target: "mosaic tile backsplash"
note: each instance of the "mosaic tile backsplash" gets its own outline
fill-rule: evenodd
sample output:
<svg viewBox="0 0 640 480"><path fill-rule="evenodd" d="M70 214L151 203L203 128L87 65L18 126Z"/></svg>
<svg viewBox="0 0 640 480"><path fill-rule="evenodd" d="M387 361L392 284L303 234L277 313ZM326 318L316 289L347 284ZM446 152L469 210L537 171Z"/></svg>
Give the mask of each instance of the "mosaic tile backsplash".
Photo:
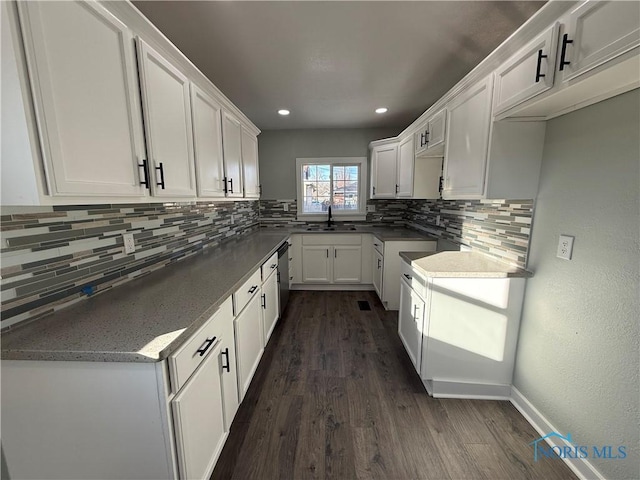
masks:
<svg viewBox="0 0 640 480"><path fill-rule="evenodd" d="M522 268L526 266L527 256L533 213L533 200L479 200L475 201L419 200L369 200L367 204L375 206L375 212L367 213L367 224L390 226L406 226L492 256ZM260 200L260 222L262 227L280 227L303 226L308 222L296 222L296 200ZM284 204L289 206L289 212L284 211ZM357 224L362 222L344 222Z"/></svg>
<svg viewBox="0 0 640 480"><path fill-rule="evenodd" d="M3 214L1 220L1 277L2 321L0 326L4 328L23 320L36 318L74 303L85 297L90 286L94 293L110 288L189 256L203 249L217 245L230 238L259 228L258 201L242 202L211 202L69 206L41 207L36 213ZM133 232L136 246L135 253L125 255L121 233Z"/></svg>

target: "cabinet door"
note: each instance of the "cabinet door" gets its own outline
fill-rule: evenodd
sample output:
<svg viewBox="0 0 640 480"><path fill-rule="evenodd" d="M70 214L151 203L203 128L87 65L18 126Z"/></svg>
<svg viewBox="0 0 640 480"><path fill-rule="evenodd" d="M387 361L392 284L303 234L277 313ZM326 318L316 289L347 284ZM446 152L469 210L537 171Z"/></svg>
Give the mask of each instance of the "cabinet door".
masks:
<svg viewBox="0 0 640 480"><path fill-rule="evenodd" d="M18 2L42 149L50 191L54 195L75 195L144 196L148 191L139 183L147 177L139 166L145 158L145 154L132 33L126 26L96 2Z"/></svg>
<svg viewBox="0 0 640 480"><path fill-rule="evenodd" d="M428 122L420 126L418 130L414 135L415 155L417 156L422 153L427 149L428 145L427 140Z"/></svg>
<svg viewBox="0 0 640 480"><path fill-rule="evenodd" d="M196 175L198 195L204 197L224 197L224 172L222 142L221 107L214 99L192 83L191 85L191 98L193 121L194 148L196 167Z"/></svg>
<svg viewBox="0 0 640 480"><path fill-rule="evenodd" d="M446 119L446 109L443 109L434 115L428 122L427 143L427 149L430 150L441 145L445 141Z"/></svg>
<svg viewBox="0 0 640 480"><path fill-rule="evenodd" d="M262 296L261 300L262 304L262 323L264 342L266 345L274 329L279 316L279 300L278 277L276 273L270 275L263 285L262 288Z"/></svg>
<svg viewBox="0 0 640 480"><path fill-rule="evenodd" d="M401 280L400 291L400 301L398 327L398 333L413 364L417 372L420 373L421 364L422 342L422 336L424 312L424 303L420 297L410 288L404 280Z"/></svg>
<svg viewBox="0 0 640 480"><path fill-rule="evenodd" d="M577 7L570 15L565 39L560 40L561 61L565 59L566 64L559 67L562 71L562 80L567 81L580 75L640 45L640 3L636 1L604 1L602 2L586 2Z"/></svg>
<svg viewBox="0 0 640 480"><path fill-rule="evenodd" d="M398 148L397 174L398 187L397 192L397 197L412 197L413 193L414 171L414 153L413 136L404 139L399 145Z"/></svg>
<svg viewBox="0 0 640 480"><path fill-rule="evenodd" d="M333 283L360 283L362 278L362 247L351 245L349 246L337 246L333 247Z"/></svg>
<svg viewBox="0 0 640 480"><path fill-rule="evenodd" d="M239 120L229 113L225 111L222 112L223 151L225 170L225 174L227 185L227 197L243 197L242 164L242 128Z"/></svg>
<svg viewBox="0 0 640 480"><path fill-rule="evenodd" d="M175 436L178 455L178 462L180 478L185 479L208 478L212 473L215 463L224 444L225 438L219 365L220 344L218 345L196 371L191 378L171 402L175 426Z"/></svg>
<svg viewBox="0 0 640 480"><path fill-rule="evenodd" d="M260 301L261 296L256 294L234 321L237 363L238 373L238 389L240 402L242 401L261 358L264 344L262 329L262 310Z"/></svg>
<svg viewBox="0 0 640 480"><path fill-rule="evenodd" d="M394 198L396 193L396 173L397 151L397 144L393 144L373 148L372 155L372 193L371 198Z"/></svg>
<svg viewBox="0 0 640 480"><path fill-rule="evenodd" d="M559 23L556 23L516 54L495 72L495 83L493 104L494 108L494 114L498 114L527 100L553 87L554 80Z"/></svg>
<svg viewBox="0 0 640 480"><path fill-rule="evenodd" d="M222 390L225 431L229 431L239 405L237 364L233 312L230 312L220 319L220 330L222 338L219 357L219 361L221 370Z"/></svg>
<svg viewBox="0 0 640 480"><path fill-rule="evenodd" d="M331 283L331 277L330 267L331 263L329 259L330 250L330 246L306 246L302 245L302 281L305 283Z"/></svg>
<svg viewBox="0 0 640 480"><path fill-rule="evenodd" d="M447 107L447 121L444 170L444 180L443 198L448 199L462 198L466 199L481 198L484 190L485 176L491 120L491 110L492 76L489 76L453 100Z"/></svg>
<svg viewBox="0 0 640 480"><path fill-rule="evenodd" d="M383 296L382 288L383 284L383 256L379 252L374 249L373 254L373 284L376 292L381 300Z"/></svg>
<svg viewBox="0 0 640 480"><path fill-rule="evenodd" d="M242 141L241 139L243 176L244 194L244 198L259 198L260 194L259 177L258 152L258 146L257 137L242 126Z"/></svg>
<svg viewBox="0 0 640 480"><path fill-rule="evenodd" d="M196 195L194 164L193 137L189 88L189 82L186 76L143 41L138 38L140 72L147 145L151 162L150 167L154 174L153 195L161 197L188 197Z"/></svg>

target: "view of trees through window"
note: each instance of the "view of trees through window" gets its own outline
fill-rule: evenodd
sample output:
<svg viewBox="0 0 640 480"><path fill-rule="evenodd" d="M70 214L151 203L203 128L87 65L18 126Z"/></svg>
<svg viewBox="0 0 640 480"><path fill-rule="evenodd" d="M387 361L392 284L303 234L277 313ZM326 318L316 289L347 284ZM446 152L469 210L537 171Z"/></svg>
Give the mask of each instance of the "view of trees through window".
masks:
<svg viewBox="0 0 640 480"><path fill-rule="evenodd" d="M303 213L317 213L327 211L330 204L334 211L358 211L358 187L359 165L337 164L304 164L302 170L303 192Z"/></svg>

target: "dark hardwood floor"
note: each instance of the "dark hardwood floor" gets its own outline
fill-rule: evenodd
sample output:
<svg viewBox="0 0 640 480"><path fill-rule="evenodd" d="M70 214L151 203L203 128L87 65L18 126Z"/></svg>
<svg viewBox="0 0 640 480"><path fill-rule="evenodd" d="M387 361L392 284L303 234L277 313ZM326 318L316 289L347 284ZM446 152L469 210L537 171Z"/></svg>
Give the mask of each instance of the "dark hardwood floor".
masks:
<svg viewBox="0 0 640 480"><path fill-rule="evenodd" d="M373 292L306 292L291 292L289 307L269 342L250 388L234 420L229 437L211 478L216 479L451 479L572 479L576 477L561 460L544 459L534 463L531 442L538 437L536 432L509 402L433 399L426 393L397 334L397 312L386 312ZM371 306L371 311L360 311L357 300L367 300Z"/></svg>

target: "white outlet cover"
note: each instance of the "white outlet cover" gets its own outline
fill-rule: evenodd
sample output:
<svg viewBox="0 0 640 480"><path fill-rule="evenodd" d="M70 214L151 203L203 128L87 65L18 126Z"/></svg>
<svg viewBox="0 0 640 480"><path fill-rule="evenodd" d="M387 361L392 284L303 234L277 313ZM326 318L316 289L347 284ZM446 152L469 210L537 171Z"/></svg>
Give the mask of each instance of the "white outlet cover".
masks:
<svg viewBox="0 0 640 480"><path fill-rule="evenodd" d="M567 260L571 260L574 240L573 236L566 235L560 234L559 241L557 249L557 257L563 259Z"/></svg>
<svg viewBox="0 0 640 480"><path fill-rule="evenodd" d="M367 212L373 212L377 211L375 209L375 205L367 205Z"/></svg>
<svg viewBox="0 0 640 480"><path fill-rule="evenodd" d="M135 243L134 238L132 233L125 233L127 234L123 234L123 240L125 252L126 254L135 252Z"/></svg>
<svg viewBox="0 0 640 480"><path fill-rule="evenodd" d="M288 203L284 203L283 205L283 209L285 212L289 211L289 205Z"/></svg>

